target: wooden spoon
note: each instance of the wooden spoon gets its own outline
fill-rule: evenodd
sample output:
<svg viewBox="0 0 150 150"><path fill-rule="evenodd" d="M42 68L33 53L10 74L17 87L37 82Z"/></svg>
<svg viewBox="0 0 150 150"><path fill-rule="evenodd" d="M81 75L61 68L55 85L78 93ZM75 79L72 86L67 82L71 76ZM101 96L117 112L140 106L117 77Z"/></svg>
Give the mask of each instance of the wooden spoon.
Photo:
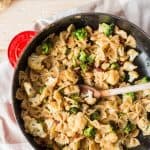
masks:
<svg viewBox="0 0 150 150"><path fill-rule="evenodd" d="M111 96L123 94L131 92L135 92L145 90L150 89L150 81L149 83L139 84L140 85L135 85L124 87L112 89L106 90L98 90L93 87L86 85L79 85L80 89L84 92L86 91L90 91L93 92L93 96L96 98Z"/></svg>

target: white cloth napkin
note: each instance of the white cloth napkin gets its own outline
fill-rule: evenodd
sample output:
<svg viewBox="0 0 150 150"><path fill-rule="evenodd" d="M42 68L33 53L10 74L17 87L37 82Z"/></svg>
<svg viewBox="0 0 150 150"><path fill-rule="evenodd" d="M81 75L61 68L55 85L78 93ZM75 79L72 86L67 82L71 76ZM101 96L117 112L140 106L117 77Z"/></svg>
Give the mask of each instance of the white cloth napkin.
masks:
<svg viewBox="0 0 150 150"><path fill-rule="evenodd" d="M48 24L58 19L71 14L82 12L102 12L109 13L126 18L140 27L146 32L150 35L150 1L148 0L97 0L95 1L91 0L91 3L85 5L78 8L75 8L58 14L47 19L38 20L36 24L35 25L35 30L37 31L41 30ZM22 134L17 124L16 125L15 117L13 112L11 94L11 84L14 70L9 63L8 59L0 64L0 150L32 150L32 148L28 142L26 140Z"/></svg>

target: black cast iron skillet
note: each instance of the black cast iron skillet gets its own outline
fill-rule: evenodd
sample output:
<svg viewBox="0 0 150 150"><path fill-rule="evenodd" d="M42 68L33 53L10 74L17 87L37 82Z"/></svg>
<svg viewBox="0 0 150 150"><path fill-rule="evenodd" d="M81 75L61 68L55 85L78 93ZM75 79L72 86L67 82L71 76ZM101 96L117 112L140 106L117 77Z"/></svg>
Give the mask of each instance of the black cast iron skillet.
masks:
<svg viewBox="0 0 150 150"><path fill-rule="evenodd" d="M78 28L88 25L92 27L93 29L97 29L99 23L104 23L102 22L109 23L113 23L117 25L122 29L134 36L137 42L137 48L140 52L140 54L136 60L136 64L139 66L139 70L141 74L141 75L145 75L150 76L150 39L146 33L145 33L138 27L132 23L126 20L109 14L99 13L79 13L81 14L77 14L66 17L55 22L51 24L34 38L31 43L27 46L19 61L14 75L13 82L12 93L13 105L17 121L24 135L28 141L32 146L34 149L39 150L45 149L35 143L32 136L28 134L25 133L23 120L21 118L21 114L20 101L18 101L15 97L16 91L19 86L18 79L18 75L20 70L24 70L27 66L27 59L39 44L51 33L58 33L63 30L64 30L71 24L73 24ZM138 137L141 143L142 144L138 147L134 148L136 150L150 150L150 136L144 137L143 137L141 133Z"/></svg>

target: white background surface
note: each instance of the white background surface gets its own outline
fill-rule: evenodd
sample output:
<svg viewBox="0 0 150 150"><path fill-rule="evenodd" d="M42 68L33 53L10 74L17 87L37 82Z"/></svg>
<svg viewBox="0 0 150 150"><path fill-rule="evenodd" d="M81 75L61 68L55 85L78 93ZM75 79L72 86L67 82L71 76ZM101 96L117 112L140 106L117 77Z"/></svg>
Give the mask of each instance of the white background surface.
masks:
<svg viewBox="0 0 150 150"><path fill-rule="evenodd" d="M76 0L13 0L13 1L9 8L5 9L4 11L0 13L0 61L2 61L2 59L6 58L6 51L9 43L14 36L16 34L24 30L29 30L33 29L34 25L36 20L43 18L47 18L53 15L58 14L65 10L67 10L71 8L77 7L84 4L89 2L93 0L80 0L82 1Z"/></svg>

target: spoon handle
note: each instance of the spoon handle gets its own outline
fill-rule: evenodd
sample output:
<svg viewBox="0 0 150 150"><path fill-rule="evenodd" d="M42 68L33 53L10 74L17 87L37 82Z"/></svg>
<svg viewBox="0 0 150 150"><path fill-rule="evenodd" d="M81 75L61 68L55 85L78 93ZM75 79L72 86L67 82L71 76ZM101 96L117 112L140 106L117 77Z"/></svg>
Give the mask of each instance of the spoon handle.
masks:
<svg viewBox="0 0 150 150"><path fill-rule="evenodd" d="M150 89L150 82L148 83L142 84L129 86L125 87L118 88L107 90L100 91L102 97L105 96L111 96L116 95L123 94L131 92L135 92L145 90Z"/></svg>

